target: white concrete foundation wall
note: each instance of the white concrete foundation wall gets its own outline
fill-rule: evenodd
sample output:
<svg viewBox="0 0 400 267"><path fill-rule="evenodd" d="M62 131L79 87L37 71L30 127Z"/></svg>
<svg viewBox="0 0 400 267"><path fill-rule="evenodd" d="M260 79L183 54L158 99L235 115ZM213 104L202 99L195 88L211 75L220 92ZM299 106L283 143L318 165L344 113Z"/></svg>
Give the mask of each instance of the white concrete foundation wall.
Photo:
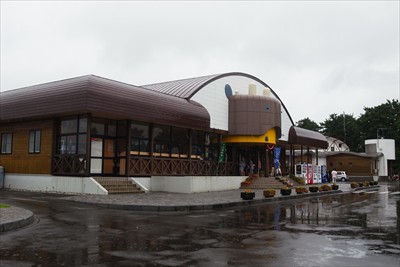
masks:
<svg viewBox="0 0 400 267"><path fill-rule="evenodd" d="M96 181L90 177L68 177L58 176L44 175L22 174L14 174L10 173L5 175L4 186L6 188L21 190L37 191L44 192L64 193L83 194L93 194L106 195L109 193Z"/></svg>
<svg viewBox="0 0 400 267"><path fill-rule="evenodd" d="M215 191L234 190L240 188L240 183L246 179L246 176L154 176L150 178L150 186L149 190L154 191L174 192L179 193L187 193L210 192Z"/></svg>

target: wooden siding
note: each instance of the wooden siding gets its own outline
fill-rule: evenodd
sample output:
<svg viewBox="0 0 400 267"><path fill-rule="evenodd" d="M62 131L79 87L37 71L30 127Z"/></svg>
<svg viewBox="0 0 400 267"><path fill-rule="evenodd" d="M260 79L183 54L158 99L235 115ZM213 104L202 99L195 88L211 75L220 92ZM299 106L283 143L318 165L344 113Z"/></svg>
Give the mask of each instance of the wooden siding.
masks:
<svg viewBox="0 0 400 267"><path fill-rule="evenodd" d="M330 170L336 169L338 171L346 171L347 176L360 176L367 175L369 176L374 174L375 162L374 158L363 157L359 157L351 155L336 155L327 157L327 168Z"/></svg>
<svg viewBox="0 0 400 267"><path fill-rule="evenodd" d="M46 120L44 121L37 121L1 124L0 129L0 133L12 133L12 154L0 154L0 165L3 166L6 173L37 174L51 174L51 158L53 135L53 120ZM28 152L29 134L30 130L41 130L41 151L37 154L31 154Z"/></svg>

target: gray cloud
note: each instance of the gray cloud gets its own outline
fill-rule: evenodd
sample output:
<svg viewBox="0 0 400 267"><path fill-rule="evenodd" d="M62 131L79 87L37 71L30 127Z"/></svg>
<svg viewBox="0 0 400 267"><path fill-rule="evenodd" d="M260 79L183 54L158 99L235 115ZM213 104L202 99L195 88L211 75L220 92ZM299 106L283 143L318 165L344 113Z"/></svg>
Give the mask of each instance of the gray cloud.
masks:
<svg viewBox="0 0 400 267"><path fill-rule="evenodd" d="M269 84L284 102L295 122L306 117L320 123L333 113L361 114L365 106L374 106L399 97L399 1L306 1L302 2L282 1L206 2L131 1L110 2L104 1L69 2L63 1L22 2L1 1L1 91L87 74L93 74L137 85L232 71L241 71L254 75Z"/></svg>

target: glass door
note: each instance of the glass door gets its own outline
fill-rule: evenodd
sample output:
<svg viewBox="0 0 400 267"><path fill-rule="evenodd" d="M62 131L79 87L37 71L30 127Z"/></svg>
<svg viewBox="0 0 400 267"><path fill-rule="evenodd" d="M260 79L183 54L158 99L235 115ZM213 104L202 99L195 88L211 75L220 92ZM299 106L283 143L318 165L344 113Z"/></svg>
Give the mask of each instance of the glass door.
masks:
<svg viewBox="0 0 400 267"><path fill-rule="evenodd" d="M103 139L101 138L91 138L91 156L90 169L90 173L95 174L102 174L103 162Z"/></svg>

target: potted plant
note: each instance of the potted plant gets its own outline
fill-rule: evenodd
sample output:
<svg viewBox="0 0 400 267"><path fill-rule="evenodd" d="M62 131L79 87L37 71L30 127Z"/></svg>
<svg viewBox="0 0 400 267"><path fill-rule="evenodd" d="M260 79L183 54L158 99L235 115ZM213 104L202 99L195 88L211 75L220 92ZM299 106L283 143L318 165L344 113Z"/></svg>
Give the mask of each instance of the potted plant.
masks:
<svg viewBox="0 0 400 267"><path fill-rule="evenodd" d="M351 182L351 188L355 188L359 187L359 183L355 182Z"/></svg>
<svg viewBox="0 0 400 267"><path fill-rule="evenodd" d="M308 193L308 188L304 186L297 186L295 189L296 193L299 194Z"/></svg>
<svg viewBox="0 0 400 267"><path fill-rule="evenodd" d="M244 200L250 200L254 198L255 196L255 192L251 191L253 190L247 189L245 191L241 192L241 198Z"/></svg>
<svg viewBox="0 0 400 267"><path fill-rule="evenodd" d="M365 187L368 187L369 186L369 182L367 181L365 181L364 184Z"/></svg>
<svg viewBox="0 0 400 267"><path fill-rule="evenodd" d="M319 191L319 187L317 186L309 186L309 191L312 192L318 192Z"/></svg>
<svg viewBox="0 0 400 267"><path fill-rule="evenodd" d="M274 189L265 189L263 192L264 197L274 197L276 192L276 190Z"/></svg>
<svg viewBox="0 0 400 267"><path fill-rule="evenodd" d="M335 183L334 182L331 186L331 189L334 190L338 190L339 189L339 185Z"/></svg>
<svg viewBox="0 0 400 267"><path fill-rule="evenodd" d="M291 194L292 190L291 188L287 187L283 187L282 189L281 187L280 193L281 191L281 195L286 196Z"/></svg>
<svg viewBox="0 0 400 267"><path fill-rule="evenodd" d="M331 189L331 187L327 184L325 184L321 186L320 189L322 191L330 191Z"/></svg>

